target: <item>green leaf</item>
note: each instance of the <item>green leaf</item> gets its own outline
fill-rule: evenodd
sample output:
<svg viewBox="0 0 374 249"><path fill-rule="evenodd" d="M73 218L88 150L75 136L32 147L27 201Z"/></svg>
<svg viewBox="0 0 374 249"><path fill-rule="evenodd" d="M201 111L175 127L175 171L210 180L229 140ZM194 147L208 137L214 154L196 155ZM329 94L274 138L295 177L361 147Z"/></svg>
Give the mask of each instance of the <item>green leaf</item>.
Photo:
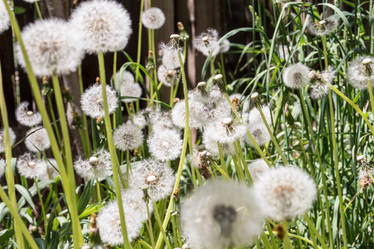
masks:
<svg viewBox="0 0 374 249"><path fill-rule="evenodd" d="M90 199L93 187L92 186L92 181L88 181L86 185L81 196L80 197L78 203L78 214L81 214L85 209Z"/></svg>
<svg viewBox="0 0 374 249"><path fill-rule="evenodd" d="M17 15L24 14L26 11L26 9L20 6L14 6L14 13Z"/></svg>
<svg viewBox="0 0 374 249"><path fill-rule="evenodd" d="M30 192L25 188L22 185L16 184L15 187L18 192L23 196L26 201L31 207L31 208L35 210L35 206L32 200L32 196Z"/></svg>

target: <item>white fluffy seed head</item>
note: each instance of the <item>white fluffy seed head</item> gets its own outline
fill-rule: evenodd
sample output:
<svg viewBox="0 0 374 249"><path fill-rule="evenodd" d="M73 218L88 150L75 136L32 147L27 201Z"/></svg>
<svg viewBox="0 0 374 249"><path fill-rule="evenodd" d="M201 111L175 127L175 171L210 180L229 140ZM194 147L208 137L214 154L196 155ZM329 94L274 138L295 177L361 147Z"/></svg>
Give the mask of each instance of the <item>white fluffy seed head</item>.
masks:
<svg viewBox="0 0 374 249"><path fill-rule="evenodd" d="M220 44L220 53L225 53L229 51L230 49L230 41L228 39L224 39Z"/></svg>
<svg viewBox="0 0 374 249"><path fill-rule="evenodd" d="M81 106L82 110L86 115L92 117L90 118L95 118L104 117L104 105L102 95L102 88L100 84L95 84L89 88L85 90L85 91L81 97ZM118 105L118 100L115 91L111 87L107 85L106 88L107 101L108 105L109 114L114 112Z"/></svg>
<svg viewBox="0 0 374 249"><path fill-rule="evenodd" d="M129 173L129 186L133 188L146 189L149 196L152 200L157 201L165 198L170 195L173 189L175 178L173 171L166 162L162 162L155 160L149 159L145 159L147 160L138 161L134 163L131 163L131 170ZM126 172L127 164L121 166L121 170L125 173Z"/></svg>
<svg viewBox="0 0 374 249"><path fill-rule="evenodd" d="M130 36L132 32L130 15L125 8L118 2L110 0L94 0L83 2L73 11L70 22L78 29L82 36L82 42L85 50L89 53L98 53L99 51L106 52L112 52L124 49L128 42Z"/></svg>
<svg viewBox="0 0 374 249"><path fill-rule="evenodd" d="M154 131L148 139L147 142L149 150L152 156L158 160L162 161L166 161L173 160L179 157L181 153L182 149L183 140L182 140L178 131L174 129L159 129Z"/></svg>
<svg viewBox="0 0 374 249"><path fill-rule="evenodd" d="M158 8L154 7L153 7L144 11L142 15L142 22L145 27L149 29L158 29L162 27L165 22L165 16L162 10Z"/></svg>
<svg viewBox="0 0 374 249"><path fill-rule="evenodd" d="M309 21L308 25L308 29L310 33L317 36L321 36L330 34L336 30L339 24L339 18L335 15L331 16L326 19L322 20L316 22L312 20Z"/></svg>
<svg viewBox="0 0 374 249"><path fill-rule="evenodd" d="M120 91L122 85L125 84L135 83L135 81L134 77L132 73L126 70L122 71L124 72L117 72L115 78L116 82L115 83L115 87L117 91Z"/></svg>
<svg viewBox="0 0 374 249"><path fill-rule="evenodd" d="M179 53L180 56L182 61L184 60L183 54L181 50L182 49L174 48L176 47L172 44L168 44L162 43L160 44L160 48L162 55L162 64L168 69L175 69L180 67L180 65L178 53Z"/></svg>
<svg viewBox="0 0 374 249"><path fill-rule="evenodd" d="M122 97L121 100L122 102L129 103L134 102L138 100L137 98L140 98L142 94L142 89L138 83L123 83L120 87L120 96Z"/></svg>
<svg viewBox="0 0 374 249"><path fill-rule="evenodd" d="M183 234L186 236L187 242L191 249L198 249L202 248L209 249L222 249L231 246L238 248L250 246L257 238L261 233L264 221L262 213L258 203L257 198L253 191L246 186L232 181L214 180L201 187L189 197L182 202L181 213L181 225Z"/></svg>
<svg viewBox="0 0 374 249"><path fill-rule="evenodd" d="M258 122L247 126L248 130L248 131L253 137L257 144L257 145L261 146L264 145L270 141L271 137L267 128L263 122ZM254 143L248 138L250 137L246 137L246 141L250 146L254 147Z"/></svg>
<svg viewBox="0 0 374 249"><path fill-rule="evenodd" d="M40 177L42 178L41 179L49 180L53 180L58 176L59 176L58 168L56 160L52 158L48 158L48 159L42 161L45 163L46 167L46 171L44 175Z"/></svg>
<svg viewBox="0 0 374 249"><path fill-rule="evenodd" d="M122 195L123 206L129 242L132 242L135 238L139 236L143 223L147 218L147 214L146 205L143 199L143 194L141 190L131 188L124 191ZM120 245L123 244L123 239L119 213L118 204L116 201L114 201L107 204L99 213L96 219L97 226L102 241L112 246ZM152 205L150 205L150 209L152 210Z"/></svg>
<svg viewBox="0 0 374 249"><path fill-rule="evenodd" d="M42 118L40 113L38 112L29 111L28 108L29 104L26 100L25 102L21 102L17 108L15 114L17 121L21 124L25 126L29 126L29 127L37 125L41 123L42 122Z"/></svg>
<svg viewBox="0 0 374 249"><path fill-rule="evenodd" d="M113 134L113 138L114 146L118 149L122 151L126 151L135 149L142 145L143 141L143 134L142 130L131 122L127 122L119 126L114 130Z"/></svg>
<svg viewBox="0 0 374 249"><path fill-rule="evenodd" d="M100 181L111 175L112 175L112 166L109 152L105 150L99 150L95 155L91 157L87 160L81 159L77 160L74 164L74 167L78 175L88 180L95 179Z"/></svg>
<svg viewBox="0 0 374 249"><path fill-rule="evenodd" d="M53 18L53 19L38 20L33 23L26 26L22 32L22 36L29 59L34 72L38 76L49 76L53 74L61 75L76 71L82 60L85 52L81 46L82 42L80 34L74 26L62 20ZM18 44L17 49L17 57L21 66L26 70L26 64L21 50Z"/></svg>
<svg viewBox="0 0 374 249"><path fill-rule="evenodd" d="M4 129L1 129L0 132L0 153L5 151L5 136ZM16 136L13 130L9 127L8 131L9 131L10 145L11 147L14 143L16 138Z"/></svg>
<svg viewBox="0 0 374 249"><path fill-rule="evenodd" d="M208 56L216 56L220 51L220 45L218 42L218 32L214 29L208 29L207 31L202 33L194 39L193 43L195 48L203 54L203 55Z"/></svg>
<svg viewBox="0 0 374 249"><path fill-rule="evenodd" d="M37 153L45 150L49 148L50 146L50 141L48 135L47 130L41 126L38 126L27 131L26 136L25 143L26 147L29 151Z"/></svg>
<svg viewBox="0 0 374 249"><path fill-rule="evenodd" d="M24 177L32 179L33 178L44 178L47 171L46 164L41 160L40 160L34 155L30 153L26 153L24 154L18 158L17 163L17 169L20 175L24 176Z"/></svg>
<svg viewBox="0 0 374 249"><path fill-rule="evenodd" d="M208 117L208 113L206 111L205 105L202 103L193 99L189 98L189 127L192 128L202 128L206 123L206 121ZM172 120L175 125L180 128L184 128L185 126L185 101L186 100L182 99L174 105L174 106L171 113Z"/></svg>
<svg viewBox="0 0 374 249"><path fill-rule="evenodd" d="M4 175L6 167L6 161L4 159L0 159L0 178Z"/></svg>
<svg viewBox="0 0 374 249"><path fill-rule="evenodd" d="M253 181L256 181L260 176L262 174L268 170L269 170L269 168L266 162L262 159L258 159L256 160L255 160L249 164L248 165L248 169L252 178Z"/></svg>
<svg viewBox="0 0 374 249"><path fill-rule="evenodd" d="M347 73L348 81L352 86L358 89L367 89L369 80L373 81L374 79L374 57L366 56L360 56L349 62L348 67Z"/></svg>
<svg viewBox="0 0 374 249"><path fill-rule="evenodd" d="M0 34L8 29L9 27L10 22L8 13L3 2L0 2Z"/></svg>
<svg viewBox="0 0 374 249"><path fill-rule="evenodd" d="M310 69L306 66L301 63L297 63L289 66L283 71L283 80L286 86L290 88L301 88L305 86L309 83L310 79L309 77Z"/></svg>
<svg viewBox="0 0 374 249"><path fill-rule="evenodd" d="M156 130L171 129L175 128L173 123L169 112L163 111L161 109L157 108L153 108L149 110L148 118L153 130L156 131Z"/></svg>
<svg viewBox="0 0 374 249"><path fill-rule="evenodd" d="M316 83L310 86L310 97L313 99L320 99L328 94L329 88L326 84L320 83Z"/></svg>
<svg viewBox="0 0 374 249"><path fill-rule="evenodd" d="M137 126L141 129L142 129L147 125L147 121L144 114L144 111L140 111L140 112L133 114L132 119L133 124L135 124Z"/></svg>
<svg viewBox="0 0 374 249"><path fill-rule="evenodd" d="M296 216L304 214L307 210L311 208L317 194L316 186L312 178L305 172L299 168L292 166L278 166L280 167L269 169L260 175L254 186L255 191L261 200L263 210L268 217L278 221L286 220L290 220L296 217Z"/></svg>
<svg viewBox="0 0 374 249"><path fill-rule="evenodd" d="M165 66L164 65L160 65L157 70L157 76L160 82L162 82L164 86L170 87L175 84L176 81L178 77L177 71L174 69L169 69Z"/></svg>

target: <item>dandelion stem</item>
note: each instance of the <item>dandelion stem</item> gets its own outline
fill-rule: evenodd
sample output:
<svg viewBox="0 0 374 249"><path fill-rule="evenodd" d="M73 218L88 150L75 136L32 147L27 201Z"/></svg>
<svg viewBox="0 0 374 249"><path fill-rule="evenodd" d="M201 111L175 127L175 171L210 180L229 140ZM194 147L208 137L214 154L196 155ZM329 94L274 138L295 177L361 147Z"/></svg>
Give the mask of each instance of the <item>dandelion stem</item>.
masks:
<svg viewBox="0 0 374 249"><path fill-rule="evenodd" d="M138 82L139 72L139 66L141 58L141 54L142 36L142 16L144 4L144 0L141 0L140 5L139 23L138 26L138 37L137 54L137 59L136 61L137 63L135 77L135 82Z"/></svg>
<svg viewBox="0 0 374 249"><path fill-rule="evenodd" d="M34 5L35 3L35 8L37 12L38 17L41 21L43 19L40 8L38 2L39 1L35 1Z"/></svg>
<svg viewBox="0 0 374 249"><path fill-rule="evenodd" d="M187 81L184 69L184 64L180 55L180 53L178 53L179 60L181 67L182 78L184 95L185 103L185 124L183 144L181 155L176 176L175 184L174 185L172 194L171 194L167 210L161 227L165 230L169 222L174 205L174 193L176 193L179 187L180 182L186 154L187 151L189 131L189 115L188 94ZM162 233L160 233L157 240L155 249L160 249L162 244Z"/></svg>
<svg viewBox="0 0 374 249"><path fill-rule="evenodd" d="M17 204L15 189L15 183L14 176L11 163L12 155L12 151L10 142L9 125L7 110L4 94L1 61L0 63L0 109L4 132L4 146L5 150L6 168L5 173L6 171L6 179L8 187L8 194L10 198L12 205L16 206ZM22 249L24 248L24 243L21 231L17 222L14 222L14 228L17 242L19 247Z"/></svg>
<svg viewBox="0 0 374 249"><path fill-rule="evenodd" d="M374 114L374 97L372 87L372 82L369 78L368 83L368 90L370 99L371 109Z"/></svg>
<svg viewBox="0 0 374 249"><path fill-rule="evenodd" d="M82 114L83 124L84 136L84 140L82 141L84 145L86 158L87 158L90 156L91 146L88 131L87 117L86 116L83 112ZM80 65L78 68L79 84L80 90L80 94L82 95L84 91L83 81L82 72L82 68Z"/></svg>
<svg viewBox="0 0 374 249"><path fill-rule="evenodd" d="M100 80L102 88L102 96L104 108L104 119L106 131L108 145L111 157L112 164L113 170L113 181L114 179L116 197L118 205L121 225L122 232L124 243L124 248L129 249L131 248L131 244L129 242L127 234L127 230L125 220L125 216L124 212L121 192L121 188L119 182L119 164L118 159L114 145L113 141L112 132L111 122L110 120L108 106L106 90L105 63L104 65L104 55L101 50L98 54L99 68L100 76Z"/></svg>

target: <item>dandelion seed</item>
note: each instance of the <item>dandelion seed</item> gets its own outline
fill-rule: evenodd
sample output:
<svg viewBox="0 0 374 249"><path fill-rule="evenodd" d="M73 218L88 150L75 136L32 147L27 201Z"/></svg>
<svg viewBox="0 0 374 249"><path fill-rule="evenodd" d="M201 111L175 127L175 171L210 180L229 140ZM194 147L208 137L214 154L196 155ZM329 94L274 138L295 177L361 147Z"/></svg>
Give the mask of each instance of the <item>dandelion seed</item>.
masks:
<svg viewBox="0 0 374 249"><path fill-rule="evenodd" d="M96 179L100 181L104 180L108 176L112 175L112 166L110 157L110 153L108 151L102 149L102 150L98 151L94 156L92 156L87 160L81 159L77 160L74 164L74 168L75 168L77 174L83 178L90 180Z"/></svg>
<svg viewBox="0 0 374 249"><path fill-rule="evenodd" d="M257 203L257 199L253 191L243 184L241 184L231 181L214 180L207 183L205 186L201 187L189 197L182 202L181 213L181 221L182 231L187 238L187 242L192 249L206 248L207 249L221 249L229 247L234 247L238 248L250 246L261 233L264 220L261 210Z"/></svg>
<svg viewBox="0 0 374 249"><path fill-rule="evenodd" d="M125 96L125 98L121 98L122 102L129 103L134 102L138 100L137 98L140 98L142 94L142 89L138 83L123 83L120 87L120 94L121 96ZM130 98L127 98L128 97Z"/></svg>
<svg viewBox="0 0 374 249"><path fill-rule="evenodd" d="M233 153L234 151L233 143L238 140L240 142L244 140L246 135L246 126L242 124L236 122L230 118L226 118L226 119L209 124L205 128L203 135L203 143L208 151L214 155L219 155L218 143L220 143L224 154Z"/></svg>
<svg viewBox="0 0 374 249"><path fill-rule="evenodd" d="M46 169L45 174L40 177L43 180L53 180L57 178L58 175L59 177L59 173L57 170L57 162L53 158L49 158L43 161L46 165Z"/></svg>
<svg viewBox="0 0 374 249"><path fill-rule="evenodd" d="M22 36L28 56L34 72L37 76L49 76L53 74L61 75L75 71L80 64L84 56L84 52L80 44L82 44L80 35L76 28L65 21L53 18L53 19L38 20L33 23L26 26L22 32ZM21 50L18 44L17 49L17 57L21 66L26 70L26 64Z"/></svg>
<svg viewBox="0 0 374 249"><path fill-rule="evenodd" d="M16 111L15 115L18 122L23 125L31 127L39 124L42 122L42 118L40 113L39 112L35 112L28 110L29 103L25 101L26 102L21 102L17 108Z"/></svg>
<svg viewBox="0 0 374 249"><path fill-rule="evenodd" d="M170 87L175 84L178 75L176 70L174 69L169 69L165 66L164 65L160 65L158 68L157 72L157 76L160 82L162 82L162 84L168 87Z"/></svg>
<svg viewBox="0 0 374 249"><path fill-rule="evenodd" d="M127 230L127 235L130 243L135 239L135 238L139 236L143 223L147 218L146 204L143 200L143 194L141 190L137 189L128 189L122 194L123 207L125 215L126 226ZM118 206L117 202L113 201L106 205L99 213L96 219L97 225L101 239L105 243L114 246L123 244L123 239ZM149 207L152 208L152 205Z"/></svg>
<svg viewBox="0 0 374 249"><path fill-rule="evenodd" d="M4 159L0 159L0 178L4 175L6 167L6 161Z"/></svg>
<svg viewBox="0 0 374 249"><path fill-rule="evenodd" d="M174 44L173 43L169 44L167 44L161 43L160 48L162 55L162 64L168 69L175 69L180 67L180 63L179 58L180 55L182 62L184 59L183 54L181 50L181 49L176 48ZM178 52L179 53L179 57L178 54Z"/></svg>
<svg viewBox="0 0 374 249"><path fill-rule="evenodd" d="M373 82L374 80L374 57L366 56L359 56L349 63L347 72L348 82L354 87L358 89L367 89L369 80Z"/></svg>
<svg viewBox="0 0 374 249"><path fill-rule="evenodd" d="M135 81L134 77L132 73L126 70L125 70L121 73L122 72L117 72L115 77L116 83L115 87L117 91L120 91L122 85L124 84L128 84L135 83Z"/></svg>
<svg viewBox="0 0 374 249"><path fill-rule="evenodd" d="M315 22L312 19L308 24L308 29L311 34L318 36L322 36L330 34L336 30L339 24L339 18L335 15L333 15L325 19Z"/></svg>
<svg viewBox="0 0 374 249"><path fill-rule="evenodd" d="M81 97L81 108L84 113L92 118L100 118L104 117L104 105L102 95L102 88L100 84L95 84L89 88L85 90L85 91ZM106 86L106 90L108 107L109 114L114 112L118 105L118 100L115 92L110 86Z"/></svg>
<svg viewBox="0 0 374 249"><path fill-rule="evenodd" d="M46 175L46 165L43 161L38 159L34 154L28 153L26 153L24 154L18 158L17 163L17 169L20 175L24 176L24 177L32 179L35 178L40 178Z"/></svg>
<svg viewBox="0 0 374 249"><path fill-rule="evenodd" d="M10 24L9 16L7 11L3 2L0 2L0 34L8 29Z"/></svg>
<svg viewBox="0 0 374 249"><path fill-rule="evenodd" d="M301 88L305 86L309 83L310 79L309 77L310 69L306 66L300 63L299 63L288 66L283 72L283 80L286 86L290 88Z"/></svg>
<svg viewBox="0 0 374 249"><path fill-rule="evenodd" d="M175 128L171 118L169 112L162 111L162 110L158 108L155 108L148 110L149 114L148 113L149 122L152 126L153 131L167 129L171 129Z"/></svg>
<svg viewBox="0 0 374 249"><path fill-rule="evenodd" d="M119 126L114 130L113 134L113 138L114 146L118 149L122 151L126 151L135 149L142 145L143 141L143 134L141 129L137 126L130 122L128 122Z"/></svg>
<svg viewBox="0 0 374 249"><path fill-rule="evenodd" d="M230 49L230 45L231 47L230 41L228 39L224 39L220 44L220 53L225 53L229 51Z"/></svg>
<svg viewBox="0 0 374 249"><path fill-rule="evenodd" d="M103 0L93 0L91 1L87 1L82 3L73 11L70 22L78 29L82 36L83 46L88 53L109 52L119 51L125 48L132 32L130 16L126 9L124 9L122 5L115 1L109 0L101 1Z"/></svg>
<svg viewBox="0 0 374 249"><path fill-rule="evenodd" d="M208 114L205 107L203 103L202 103L193 99L189 98L189 127L192 128L202 128L206 123L208 118ZM182 100L178 101L174 106L171 114L172 120L175 125L180 128L184 128L185 126L185 101L183 98Z"/></svg>
<svg viewBox="0 0 374 249"><path fill-rule="evenodd" d="M137 126L141 129L142 129L147 125L147 121L145 115L144 116L144 111L140 111L140 112L133 114L132 119L133 124L135 124Z"/></svg>
<svg viewBox="0 0 374 249"><path fill-rule="evenodd" d="M316 190L316 186L312 178L302 170L293 166L282 166L270 169L264 172L255 183L254 187L255 191L263 201L263 209L267 216L277 221L290 220L295 217L303 214L312 207L312 204L315 199L317 194Z"/></svg>
<svg viewBox="0 0 374 249"><path fill-rule="evenodd" d="M154 7L153 7L144 11L142 15L142 22L145 27L149 29L158 29L160 28L164 25L165 21L165 16L162 10L158 8Z"/></svg>
<svg viewBox="0 0 374 249"><path fill-rule="evenodd" d="M162 129L164 130L159 130L152 132L151 136L149 137L147 141L150 153L154 157L158 160L163 161L173 160L179 157L181 153L182 149L183 142L178 131L174 129Z"/></svg>
<svg viewBox="0 0 374 249"><path fill-rule="evenodd" d="M254 160L252 163L248 164L248 169L253 181L256 181L261 175L262 174L268 170L269 170L269 168L266 162L262 159L256 159L258 160Z"/></svg>
<svg viewBox="0 0 374 249"><path fill-rule="evenodd" d="M0 153L5 151L5 136L4 129L0 130ZM9 130L9 136L10 140L9 138L10 145L11 147L14 143L16 138L16 136L13 130L9 127L8 132Z"/></svg>
<svg viewBox="0 0 374 249"><path fill-rule="evenodd" d="M25 142L26 147L29 151L37 153L45 150L49 148L50 146L50 142L47 131L46 129L40 126L27 130Z"/></svg>
<svg viewBox="0 0 374 249"><path fill-rule="evenodd" d="M208 57L209 56L216 56L220 51L220 46L218 42L218 32L214 29L208 29L207 31L202 33L194 39L193 43L195 48L199 51L204 55Z"/></svg>
<svg viewBox="0 0 374 249"><path fill-rule="evenodd" d="M129 173L129 186L141 189L146 189L148 194L152 200L157 201L165 198L170 195L173 189L175 178L173 171L168 165L167 163L149 159L145 159L147 160L138 161L134 163L131 163L131 170ZM121 165L121 171L126 172L127 165Z"/></svg>

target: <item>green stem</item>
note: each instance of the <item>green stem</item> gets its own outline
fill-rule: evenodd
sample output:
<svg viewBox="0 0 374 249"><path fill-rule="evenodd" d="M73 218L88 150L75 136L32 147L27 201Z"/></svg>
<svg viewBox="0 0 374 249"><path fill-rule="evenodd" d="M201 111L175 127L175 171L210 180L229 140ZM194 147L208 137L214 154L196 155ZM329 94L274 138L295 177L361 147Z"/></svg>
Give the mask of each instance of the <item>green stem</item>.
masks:
<svg viewBox="0 0 374 249"><path fill-rule="evenodd" d="M44 227L44 231L47 232L47 223L48 221L46 217L46 214L43 200L38 183L38 179L36 178L35 177L34 181L37 192L37 193L39 200L41 208L42 215Z"/></svg>
<svg viewBox="0 0 374 249"><path fill-rule="evenodd" d="M114 179L116 197L118 205L121 225L122 232L124 243L124 248L130 249L131 245L128 240L127 231L125 220L125 216L124 212L120 186L118 176L119 178L119 164L118 159L114 145L113 141L112 132L111 122L109 117L108 104L106 90L106 81L105 72L104 55L101 50L98 54L99 68L100 76L100 80L102 88L102 96L104 108L104 120L107 138L108 145L112 163L113 171L113 181Z"/></svg>
<svg viewBox="0 0 374 249"><path fill-rule="evenodd" d="M337 191L338 189L339 205L339 209L341 216L342 225L343 233L343 242L344 244L343 249L348 249L347 245L348 243L347 238L346 223L345 225L344 209L343 198L341 185L341 181L339 171L339 160L338 156L336 139L335 126L334 114L332 96L331 91L329 91L329 96L328 94L329 102L330 117L331 125L331 138L333 153L333 157L336 181Z"/></svg>
<svg viewBox="0 0 374 249"><path fill-rule="evenodd" d="M68 178L61 154L54 134L48 114L43 102L39 86L34 73L31 66L30 61L21 36L20 28L15 17L13 12L10 9L7 0L2 0L5 6L10 19L11 24L19 45L25 61L26 68L27 74L29 81L34 97L36 103L43 120L43 124L48 134L51 145L52 152L58 166L61 177L62 184L65 194L70 213L72 218L72 222L79 225L79 219L77 214L75 194L75 189L73 189ZM75 248L80 248L83 243L83 236L81 231L80 226L73 226L73 238Z"/></svg>
<svg viewBox="0 0 374 249"><path fill-rule="evenodd" d="M141 0L140 7L139 21L138 28L138 37L137 54L137 58L136 62L137 62L135 78L135 82L139 81L138 80L139 74L139 66L141 58L141 54L142 36L142 16L144 4L144 0Z"/></svg>
<svg viewBox="0 0 374 249"><path fill-rule="evenodd" d="M176 176L176 178L172 194L171 194L168 206L164 220L162 224L162 229L166 229L170 219L174 204L174 194L178 189L181 177L184 164L184 162L187 150L189 131L189 115L188 94L187 81L184 69L184 65L181 57L179 53L178 54L178 55L181 67L182 78L184 94L185 102L185 124L183 144L181 155ZM163 241L161 231L160 233L157 240L155 249L160 249L161 246Z"/></svg>
<svg viewBox="0 0 374 249"><path fill-rule="evenodd" d="M43 19L42 16L41 11L37 0L35 3L35 8L37 12L38 17L41 21Z"/></svg>
<svg viewBox="0 0 374 249"><path fill-rule="evenodd" d="M294 248L292 246L292 244L289 238L288 229L288 222L286 221L283 222L285 232L285 236L283 242L284 240L284 248L286 249L290 249Z"/></svg>
<svg viewBox="0 0 374 249"><path fill-rule="evenodd" d="M91 147L88 130L87 118L85 114L82 112L83 125L84 135L85 133L84 137L85 139L81 142L83 142L85 149L85 154L87 159L90 155ZM82 95L84 91L83 80L82 72L82 68L83 67L79 66L78 71L79 80L80 94Z"/></svg>
<svg viewBox="0 0 374 249"><path fill-rule="evenodd" d="M13 171L11 163L12 157L12 151L10 142L9 125L8 117L5 99L3 87L2 71L1 62L0 63L0 106L2 122L3 122L4 140L5 155L6 163L6 178L8 189L8 194L10 198L12 205L16 206L17 204L15 189L15 183ZM22 249L24 248L24 243L21 230L20 231L19 225L14 222L14 228L17 242L19 247Z"/></svg>
<svg viewBox="0 0 374 249"><path fill-rule="evenodd" d="M374 97L372 87L372 83L370 79L368 81L368 90L370 99L371 109L374 114Z"/></svg>

